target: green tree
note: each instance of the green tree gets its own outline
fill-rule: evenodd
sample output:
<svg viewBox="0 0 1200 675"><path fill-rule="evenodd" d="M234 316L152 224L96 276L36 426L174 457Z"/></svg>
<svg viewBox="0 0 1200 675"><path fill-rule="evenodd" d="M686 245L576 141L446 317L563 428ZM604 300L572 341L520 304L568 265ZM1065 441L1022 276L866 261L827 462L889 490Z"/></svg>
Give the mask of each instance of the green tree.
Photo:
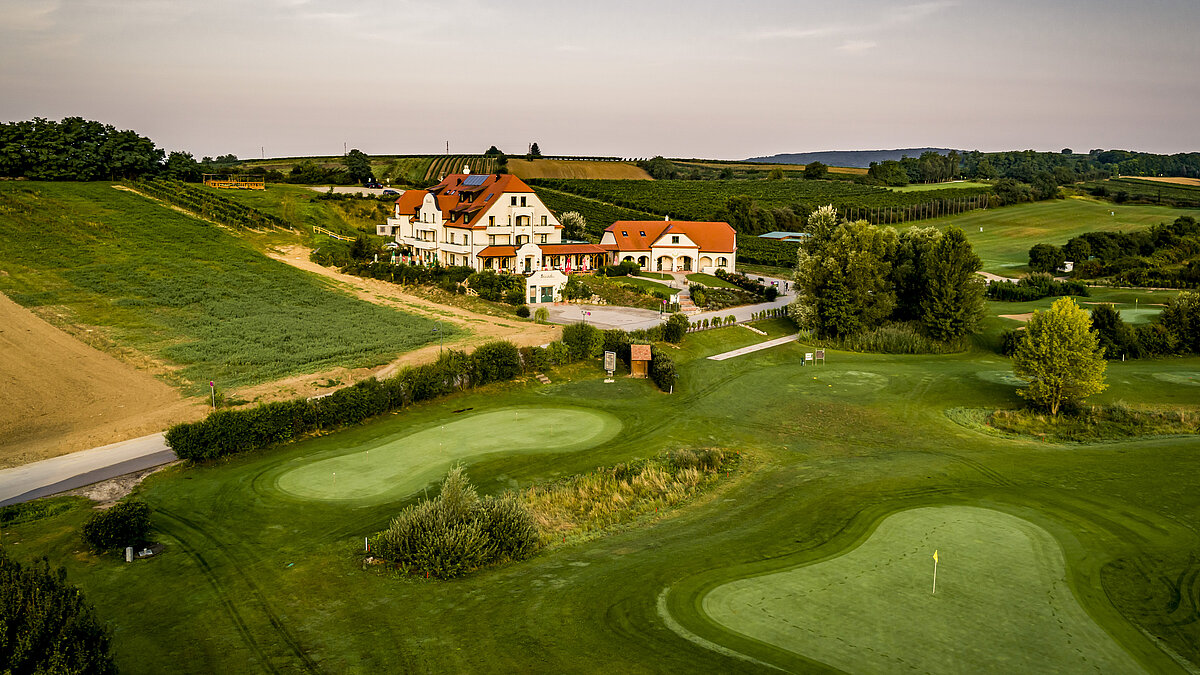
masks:
<svg viewBox="0 0 1200 675"><path fill-rule="evenodd" d="M168 155L164 169L167 176L173 179L188 182L199 182L202 177L202 171L199 164L190 153L177 151Z"/></svg>
<svg viewBox="0 0 1200 675"><path fill-rule="evenodd" d="M1098 342L1106 358L1115 359L1125 356L1137 358L1141 352L1133 328L1123 321L1118 310L1111 304L1103 304L1094 307L1091 311L1091 325L1097 334Z"/></svg>
<svg viewBox="0 0 1200 675"><path fill-rule="evenodd" d="M828 166L821 162L817 161L813 161L806 165L804 171L804 175L805 179L824 179L828 173Z"/></svg>
<svg viewBox="0 0 1200 675"><path fill-rule="evenodd" d="M864 221L842 223L830 232L827 224L837 216L831 207L817 210L810 219L810 236L799 249L796 279L798 298L788 311L801 327L816 331L822 338L848 335L877 326L892 313L895 303L895 294L890 283L891 263L897 244L897 236L893 228L881 228Z"/></svg>
<svg viewBox="0 0 1200 675"><path fill-rule="evenodd" d="M598 356L603 345L604 334L593 325L580 322L565 326L562 335L562 342L568 348L571 360L582 360Z"/></svg>
<svg viewBox="0 0 1200 675"><path fill-rule="evenodd" d="M347 171L353 181L362 184L374 180L374 177L370 162L369 156L357 149L352 149L347 155L345 159L345 163Z"/></svg>
<svg viewBox="0 0 1200 675"><path fill-rule="evenodd" d="M781 180L785 178L784 173L781 167L774 167L768 175L768 180Z"/></svg>
<svg viewBox="0 0 1200 675"><path fill-rule="evenodd" d="M1049 244L1035 244L1029 251L1029 267L1035 271L1052 274L1057 272L1064 266L1065 256L1059 247Z"/></svg>
<svg viewBox="0 0 1200 675"><path fill-rule="evenodd" d="M533 142L530 147L529 155L529 159L541 158L542 156L540 149L537 142Z"/></svg>
<svg viewBox="0 0 1200 675"><path fill-rule="evenodd" d="M564 239L583 239L587 230L587 222L585 217L581 214L575 211L568 211L560 215L559 219L564 227L562 235Z"/></svg>
<svg viewBox="0 0 1200 675"><path fill-rule="evenodd" d="M495 145L491 145L488 149L484 154L485 157L498 156L503 154Z"/></svg>
<svg viewBox="0 0 1200 675"><path fill-rule="evenodd" d="M925 267L925 292L920 304L921 322L927 334L935 340L948 341L974 332L984 314L984 284L976 273L982 268L982 263L961 229L951 225L934 245Z"/></svg>
<svg viewBox="0 0 1200 675"><path fill-rule="evenodd" d="M681 313L674 313L668 319L664 325L663 332L663 339L673 344L677 344L681 342L689 327L689 321L686 315Z"/></svg>
<svg viewBox="0 0 1200 675"><path fill-rule="evenodd" d="M1178 351L1182 353L1200 353L1200 294L1185 291L1168 301L1159 318L1159 322L1173 340Z"/></svg>
<svg viewBox="0 0 1200 675"><path fill-rule="evenodd" d="M110 675L118 672L110 654L110 637L108 631L97 619L93 609L77 588L67 583L65 569L51 569L47 560L43 558L26 567L9 558L4 548L0 547L0 643L0 673L45 673Z"/></svg>
<svg viewBox="0 0 1200 675"><path fill-rule="evenodd" d="M1013 355L1013 366L1015 375L1030 384L1018 394L1036 406L1057 415L1064 405L1076 402L1106 389L1105 378L1106 365L1096 332L1092 330L1090 318L1069 296L1055 301L1049 310L1035 312L1028 322L1024 339L1020 340Z"/></svg>

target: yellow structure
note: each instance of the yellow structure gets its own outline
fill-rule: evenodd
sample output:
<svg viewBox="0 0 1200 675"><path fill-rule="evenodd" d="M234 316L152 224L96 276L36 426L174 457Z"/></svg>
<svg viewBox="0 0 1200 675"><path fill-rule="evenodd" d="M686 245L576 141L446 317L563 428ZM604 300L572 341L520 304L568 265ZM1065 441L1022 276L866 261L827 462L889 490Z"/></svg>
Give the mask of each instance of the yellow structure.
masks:
<svg viewBox="0 0 1200 675"><path fill-rule="evenodd" d="M219 188L265 190L265 183L264 179L260 177L242 176L237 177L233 176L225 176L213 174L204 174L204 185Z"/></svg>

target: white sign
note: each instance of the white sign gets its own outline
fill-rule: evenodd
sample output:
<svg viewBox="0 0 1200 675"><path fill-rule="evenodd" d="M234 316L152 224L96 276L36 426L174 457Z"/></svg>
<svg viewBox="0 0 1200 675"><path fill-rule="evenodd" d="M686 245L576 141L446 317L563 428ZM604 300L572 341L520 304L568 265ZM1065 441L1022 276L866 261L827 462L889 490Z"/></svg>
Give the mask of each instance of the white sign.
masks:
<svg viewBox="0 0 1200 675"><path fill-rule="evenodd" d="M612 351L604 351L604 369L610 373L616 370L616 353Z"/></svg>

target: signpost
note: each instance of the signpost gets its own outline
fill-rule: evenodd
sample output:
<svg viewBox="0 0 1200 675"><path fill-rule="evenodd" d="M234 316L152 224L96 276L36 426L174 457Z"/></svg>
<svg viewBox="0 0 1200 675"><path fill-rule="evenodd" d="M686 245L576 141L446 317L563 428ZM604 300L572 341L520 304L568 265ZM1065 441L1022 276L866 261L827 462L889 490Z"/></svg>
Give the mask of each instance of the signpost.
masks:
<svg viewBox="0 0 1200 675"><path fill-rule="evenodd" d="M213 410L216 411L215 400L215 381L210 381L209 383L212 396L212 402Z"/></svg>
<svg viewBox="0 0 1200 675"><path fill-rule="evenodd" d="M611 383L616 367L616 353L612 351L604 351L604 367L607 373L606 383Z"/></svg>

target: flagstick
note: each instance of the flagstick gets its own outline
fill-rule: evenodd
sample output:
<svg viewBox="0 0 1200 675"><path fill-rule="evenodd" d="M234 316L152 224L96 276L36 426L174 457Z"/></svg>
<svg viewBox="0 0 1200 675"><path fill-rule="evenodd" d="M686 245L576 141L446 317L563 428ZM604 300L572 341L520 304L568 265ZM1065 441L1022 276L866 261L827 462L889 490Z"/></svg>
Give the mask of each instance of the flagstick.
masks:
<svg viewBox="0 0 1200 675"><path fill-rule="evenodd" d="M933 584L932 594L936 594L936 577L938 560L935 554L934 561Z"/></svg>

